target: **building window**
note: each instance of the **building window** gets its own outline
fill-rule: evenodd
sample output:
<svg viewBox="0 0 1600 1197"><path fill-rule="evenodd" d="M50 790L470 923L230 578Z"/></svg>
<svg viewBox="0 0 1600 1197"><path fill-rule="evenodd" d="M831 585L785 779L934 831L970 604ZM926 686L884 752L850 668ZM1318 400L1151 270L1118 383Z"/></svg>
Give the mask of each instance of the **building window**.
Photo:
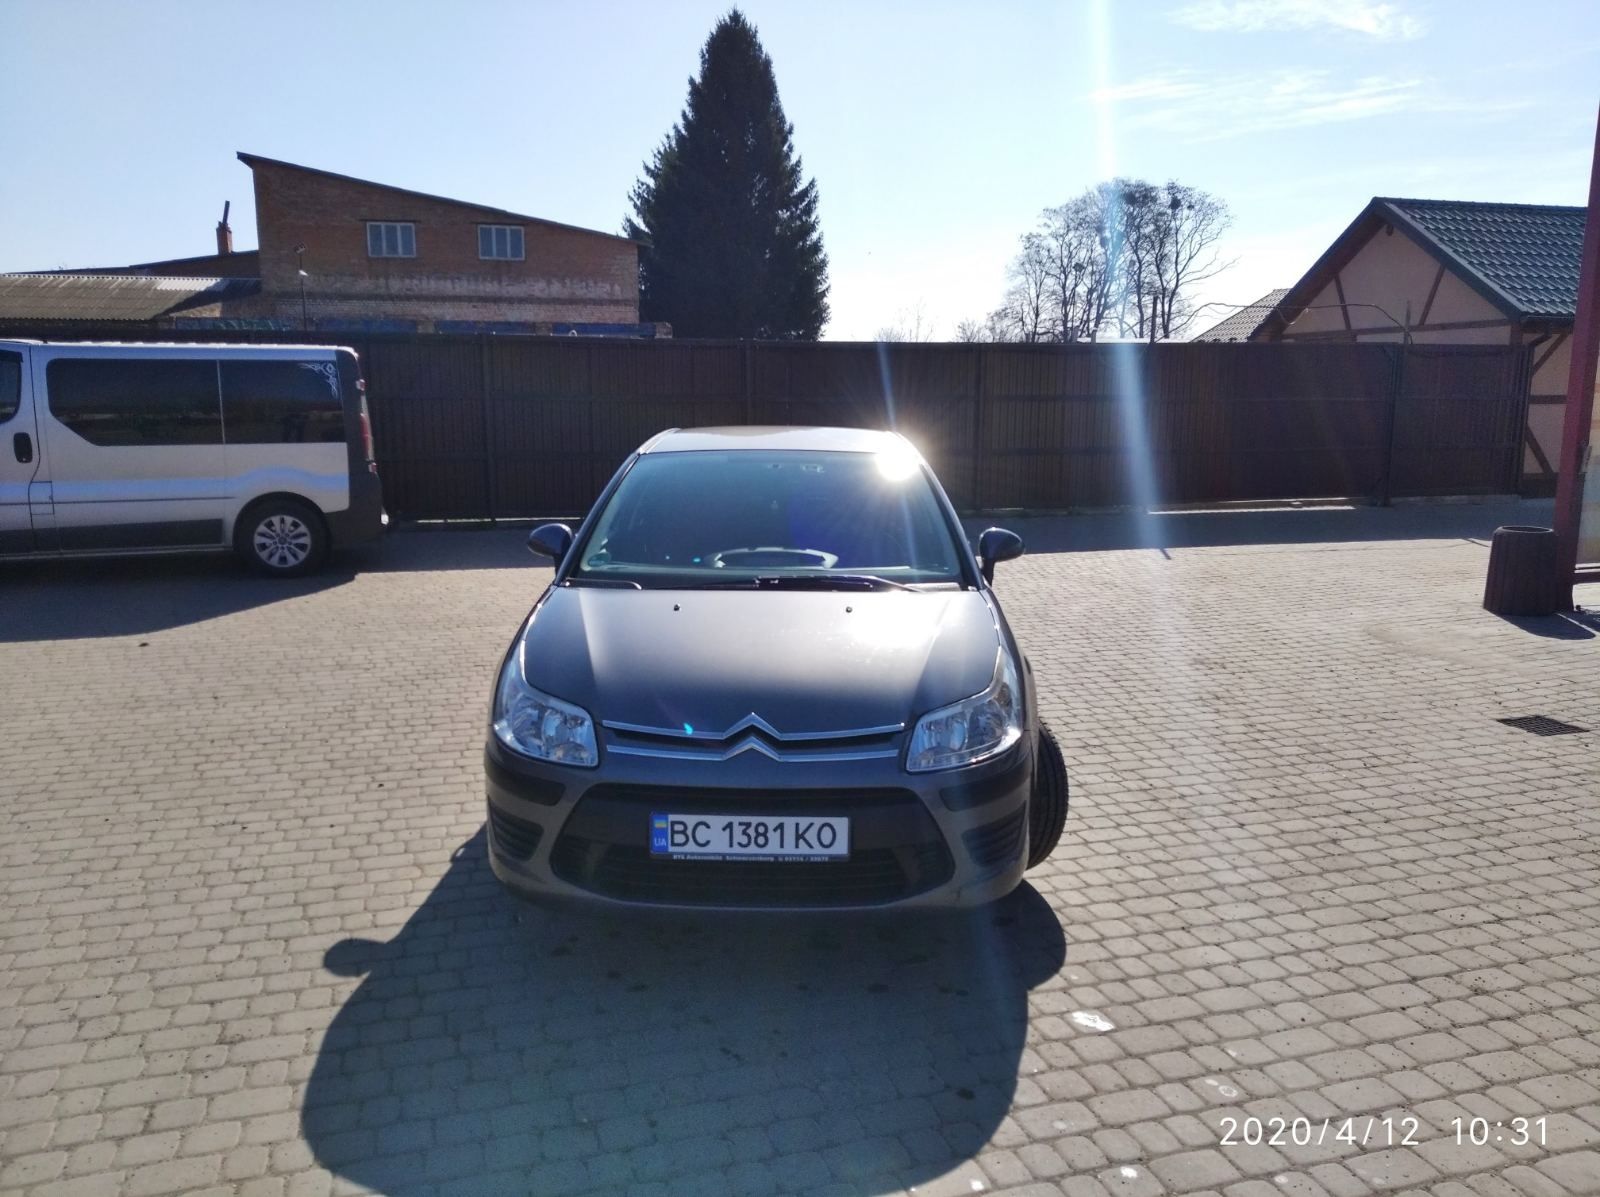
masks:
<svg viewBox="0 0 1600 1197"><path fill-rule="evenodd" d="M368 221L367 226L368 257L387 257L414 258L416 254L414 224L409 222L386 222Z"/></svg>
<svg viewBox="0 0 1600 1197"><path fill-rule="evenodd" d="M524 229L519 226L496 225L479 225L478 230L480 260L525 260Z"/></svg>

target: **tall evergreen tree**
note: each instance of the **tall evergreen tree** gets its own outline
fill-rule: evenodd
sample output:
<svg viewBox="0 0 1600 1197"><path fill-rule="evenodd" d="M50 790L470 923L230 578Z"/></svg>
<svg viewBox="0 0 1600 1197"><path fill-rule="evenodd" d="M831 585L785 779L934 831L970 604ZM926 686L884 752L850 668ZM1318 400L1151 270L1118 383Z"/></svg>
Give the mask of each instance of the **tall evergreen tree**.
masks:
<svg viewBox="0 0 1600 1197"><path fill-rule="evenodd" d="M801 159L793 152L793 129L782 110L772 65L753 27L736 8L721 19L702 48L699 77L690 81L686 108L631 193L634 216L625 222L626 233L648 241L641 251L642 317L670 322L676 336L763 339L817 339L828 317L827 260L818 223L816 182L803 180Z"/></svg>

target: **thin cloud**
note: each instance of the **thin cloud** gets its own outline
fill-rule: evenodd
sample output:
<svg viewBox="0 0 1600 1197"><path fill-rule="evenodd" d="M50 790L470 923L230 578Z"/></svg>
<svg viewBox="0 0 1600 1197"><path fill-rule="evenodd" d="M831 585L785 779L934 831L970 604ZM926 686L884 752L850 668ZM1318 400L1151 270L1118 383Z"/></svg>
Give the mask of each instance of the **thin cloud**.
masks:
<svg viewBox="0 0 1600 1197"><path fill-rule="evenodd" d="M1406 13L1396 4L1366 0L1200 0L1172 11L1171 16L1177 23L1206 32L1259 32L1334 29L1385 41L1410 40L1420 37L1426 28L1421 19Z"/></svg>
<svg viewBox="0 0 1600 1197"><path fill-rule="evenodd" d="M1149 129L1199 142L1370 119L1403 112L1410 116L1426 113L1475 118L1500 116L1527 107L1527 102L1494 98L1469 99L1433 93L1423 78L1370 75L1346 81L1335 78L1330 71L1283 68L1256 73L1204 73L1188 70L1143 76L1090 92L1092 102L1117 105L1116 126L1122 130Z"/></svg>
<svg viewBox="0 0 1600 1197"><path fill-rule="evenodd" d="M1145 76L1130 82L1096 89L1090 93L1090 99L1096 102L1125 103L1130 101L1171 100L1191 98L1205 93L1204 85L1191 78L1185 73Z"/></svg>

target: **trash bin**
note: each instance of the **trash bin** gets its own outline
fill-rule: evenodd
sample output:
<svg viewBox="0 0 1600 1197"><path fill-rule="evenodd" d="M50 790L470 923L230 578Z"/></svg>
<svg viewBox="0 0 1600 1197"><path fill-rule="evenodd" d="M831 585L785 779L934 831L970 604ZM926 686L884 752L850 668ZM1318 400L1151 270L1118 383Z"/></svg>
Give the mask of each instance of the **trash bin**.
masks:
<svg viewBox="0 0 1600 1197"><path fill-rule="evenodd" d="M1565 606L1565 593L1557 574L1557 539L1553 529L1528 526L1502 526L1493 533L1483 604L1486 610L1501 616L1540 616L1554 614Z"/></svg>

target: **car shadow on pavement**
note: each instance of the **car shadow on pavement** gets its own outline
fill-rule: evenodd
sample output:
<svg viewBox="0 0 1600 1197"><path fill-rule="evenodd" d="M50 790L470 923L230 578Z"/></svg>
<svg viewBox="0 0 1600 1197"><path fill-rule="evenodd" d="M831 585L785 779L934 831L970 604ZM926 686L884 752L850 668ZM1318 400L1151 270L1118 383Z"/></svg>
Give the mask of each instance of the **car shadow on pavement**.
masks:
<svg viewBox="0 0 1600 1197"><path fill-rule="evenodd" d="M335 588L353 580L352 562L336 555L321 572L303 578L283 579L258 576L229 554L24 560L0 563L0 643L140 635L199 622Z"/></svg>
<svg viewBox="0 0 1600 1197"><path fill-rule="evenodd" d="M448 527L433 525L400 525L376 542L350 548L344 555L359 572L450 571L485 569L549 569L548 561L532 556L527 548L527 538L534 524L522 520L495 525ZM567 521L574 529L579 521Z"/></svg>
<svg viewBox="0 0 1600 1197"><path fill-rule="evenodd" d="M1061 926L1046 900L1026 885L1003 904L970 914L902 919L551 913L516 902L491 877L482 829L457 851L438 885L389 943L347 939L328 949L325 966L342 976L365 975L326 1032L306 1089L301 1130L317 1161L338 1176L387 1194L618 1192L652 1182L686 1193L804 1191L832 1184L860 1194L898 1190L947 1173L986 1146L1012 1104L1028 1021L1028 991L1058 973L1066 952Z"/></svg>
<svg viewBox="0 0 1600 1197"><path fill-rule="evenodd" d="M526 569L531 595L549 582L550 566L531 557L525 547L526 529L498 529L490 531L395 532L378 542L336 551L320 571L304 578L285 579L259 576L229 553L170 555L22 559L0 562L0 643L142 635L192 624L337 588L364 574L492 569Z"/></svg>

